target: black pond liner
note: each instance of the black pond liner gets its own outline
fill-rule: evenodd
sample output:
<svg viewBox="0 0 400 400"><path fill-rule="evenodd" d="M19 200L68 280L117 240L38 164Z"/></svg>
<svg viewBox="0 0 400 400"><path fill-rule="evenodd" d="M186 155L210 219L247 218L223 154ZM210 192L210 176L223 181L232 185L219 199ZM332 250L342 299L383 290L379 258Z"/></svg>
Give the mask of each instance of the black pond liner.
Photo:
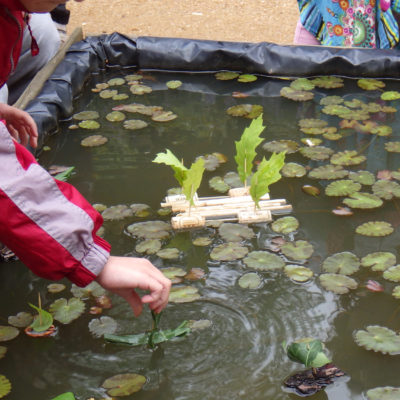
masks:
<svg viewBox="0 0 400 400"><path fill-rule="evenodd" d="M196 40L175 38L141 37L133 39L118 33L108 35L92 36L71 46L64 59L46 82L40 94L25 108L34 118L41 134L41 141L45 136L58 131L58 121L69 118L73 112L73 102L92 75L109 68L131 68L185 72L212 72L227 70L269 76L305 77L323 75L335 75L354 78L359 77L400 79L400 52L396 50L386 50L324 47L320 46L283 46L265 42L254 43Z"/></svg>

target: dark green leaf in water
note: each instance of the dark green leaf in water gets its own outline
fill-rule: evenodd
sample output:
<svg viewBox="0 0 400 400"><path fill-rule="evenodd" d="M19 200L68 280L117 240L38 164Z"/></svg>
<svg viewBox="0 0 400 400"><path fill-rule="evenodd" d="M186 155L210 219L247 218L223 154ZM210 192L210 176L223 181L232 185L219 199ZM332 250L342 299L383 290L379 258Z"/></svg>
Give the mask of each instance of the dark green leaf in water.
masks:
<svg viewBox="0 0 400 400"><path fill-rule="evenodd" d="M176 248L165 248L160 250L155 254L159 257L163 259L170 260L174 260L179 258L180 254L179 250Z"/></svg>
<svg viewBox="0 0 400 400"><path fill-rule="evenodd" d="M332 155L331 160L330 160L332 164L337 165L343 165L345 166L356 165L360 164L366 160L366 157L362 155L358 155L357 151L353 150L344 150L346 151L336 153Z"/></svg>
<svg viewBox="0 0 400 400"><path fill-rule="evenodd" d="M381 94L381 99L387 101L397 100L400 99L400 92L396 91L386 91Z"/></svg>
<svg viewBox="0 0 400 400"><path fill-rule="evenodd" d="M303 185L302 187L302 191L307 194L312 196L316 196L320 195L320 189L314 186L310 185Z"/></svg>
<svg viewBox="0 0 400 400"><path fill-rule="evenodd" d="M180 87L181 85L182 87L182 82L179 80L171 80L166 83L166 86L170 89L176 89Z"/></svg>
<svg viewBox="0 0 400 400"><path fill-rule="evenodd" d="M261 277L256 273L254 272L248 272L250 273L246 273L239 278L238 283L241 288L248 289L259 289L262 283Z"/></svg>
<svg viewBox="0 0 400 400"><path fill-rule="evenodd" d="M210 254L210 258L213 260L222 261L231 261L243 258L247 255L248 251L247 247L243 246L238 243L228 242L214 247Z"/></svg>
<svg viewBox="0 0 400 400"><path fill-rule="evenodd" d="M299 178L305 176L307 172L305 167L300 164L292 162L286 164L282 167L281 172L282 176L290 178Z"/></svg>
<svg viewBox="0 0 400 400"><path fill-rule="evenodd" d="M262 148L267 151L274 153L277 153L285 151L288 154L295 153L298 149L299 148L299 144L294 141L290 140L274 140L263 144Z"/></svg>
<svg viewBox="0 0 400 400"><path fill-rule="evenodd" d="M131 85L130 88L131 93L135 95L142 95L147 94L152 92L152 88L148 86L140 84L134 84L136 85Z"/></svg>
<svg viewBox="0 0 400 400"><path fill-rule="evenodd" d="M113 334L116 332L117 328L117 322L112 318L108 316L103 316L97 319L92 319L89 323L88 328L89 326L89 330L92 334L94 336L98 338L103 336L106 334Z"/></svg>
<svg viewBox="0 0 400 400"><path fill-rule="evenodd" d="M170 234L171 226L169 223L162 221L146 221L144 222L140 222L132 224L127 227L127 230L131 235L146 239L164 239L168 238Z"/></svg>
<svg viewBox="0 0 400 400"><path fill-rule="evenodd" d="M316 368L321 367L331 362L327 356L325 355L323 346L321 341L316 339L308 338L304 338L291 343L285 349L289 358L293 361L300 363L308 367L312 367Z"/></svg>
<svg viewBox="0 0 400 400"><path fill-rule="evenodd" d="M125 79L121 78L113 78L109 80L108 79L107 84L110 86L120 86L125 84Z"/></svg>
<svg viewBox="0 0 400 400"><path fill-rule="evenodd" d="M119 374L105 380L102 385L103 388L107 389L107 394L112 397L117 396L127 396L132 394L141 390L143 386L146 382L146 377L141 375L130 373L125 374Z"/></svg>
<svg viewBox="0 0 400 400"><path fill-rule="evenodd" d="M356 233L360 234L361 235L373 237L381 237L389 235L393 232L394 229L390 223L383 221L376 221L372 222L367 222L358 226L356 229Z"/></svg>
<svg viewBox="0 0 400 400"><path fill-rule="evenodd" d="M375 252L369 254L365 256L361 259L361 265L364 267L370 267L374 271L384 271L396 264L396 256L389 252Z"/></svg>
<svg viewBox="0 0 400 400"><path fill-rule="evenodd" d="M302 240L296 240L298 241L288 242L282 245L281 250L284 255L289 258L293 260L299 261L304 260L310 258L314 251L313 247L309 242Z"/></svg>
<svg viewBox="0 0 400 400"><path fill-rule="evenodd" d="M173 287L171 288L168 301L172 303L183 303L192 302L197 300L201 297L199 293L198 294L198 289L192 286L180 286L178 287Z"/></svg>
<svg viewBox="0 0 400 400"><path fill-rule="evenodd" d="M318 179L331 180L344 178L344 177L348 176L349 172L342 167L343 166L337 165L328 164L315 168L309 172L308 176L311 178Z"/></svg>
<svg viewBox="0 0 400 400"><path fill-rule="evenodd" d="M308 118L304 119L300 119L298 123L300 128L318 128L323 129L323 128L327 127L328 123L327 121L320 119L311 118Z"/></svg>
<svg viewBox="0 0 400 400"><path fill-rule="evenodd" d="M53 316L48 312L32 304L27 303L39 313L35 316L33 321L31 325L30 326L34 332L42 332L46 331L50 328L53 323Z"/></svg>
<svg viewBox="0 0 400 400"><path fill-rule="evenodd" d="M366 394L368 400L400 400L400 387L391 387L387 386L385 387L379 387L372 389L368 390Z"/></svg>
<svg viewBox="0 0 400 400"><path fill-rule="evenodd" d="M295 90L301 90L310 91L314 89L315 87L314 83L310 80L306 78L298 78L291 82L290 87Z"/></svg>
<svg viewBox="0 0 400 400"><path fill-rule="evenodd" d="M111 122L118 122L122 121L127 117L122 112L118 111L112 111L106 115L106 119Z"/></svg>
<svg viewBox="0 0 400 400"><path fill-rule="evenodd" d="M0 359L2 359L5 355L7 351L7 347L3 346L0 346Z"/></svg>
<svg viewBox="0 0 400 400"><path fill-rule="evenodd" d="M378 180L372 185L372 189L373 193L381 198L386 200L390 200L394 198L400 198L400 185L396 182L385 180Z"/></svg>
<svg viewBox="0 0 400 400"><path fill-rule="evenodd" d="M250 119L254 119L260 116L263 112L263 107L260 105L245 104L241 104L241 105L232 106L227 109L227 114L232 116L249 118Z"/></svg>
<svg viewBox="0 0 400 400"><path fill-rule="evenodd" d="M32 323L33 319L33 317L30 313L24 312L19 312L17 315L8 317L8 323L13 326L19 328L24 328L28 326Z"/></svg>
<svg viewBox="0 0 400 400"><path fill-rule="evenodd" d="M320 76L322 77L318 77L311 80L316 87L324 88L327 89L340 88L344 86L343 79L339 77L333 76Z"/></svg>
<svg viewBox="0 0 400 400"><path fill-rule="evenodd" d="M283 259L277 255L266 251L253 251L248 254L243 260L247 267L257 270L262 271L268 271L281 269L286 265Z"/></svg>
<svg viewBox="0 0 400 400"><path fill-rule="evenodd" d="M339 274L344 275L350 275L354 273L358 270L360 266L360 262L357 256L350 252L339 252L341 253L336 253L326 258L323 263L322 266L323 271L331 273Z"/></svg>
<svg viewBox="0 0 400 400"><path fill-rule="evenodd" d="M94 130L100 128L100 123L94 120L84 120L78 123L79 127L84 128L82 129Z"/></svg>
<svg viewBox="0 0 400 400"><path fill-rule="evenodd" d="M398 141L396 142L389 142L385 143L385 147L386 151L391 152L400 153L400 142Z"/></svg>
<svg viewBox="0 0 400 400"><path fill-rule="evenodd" d="M313 276L313 272L311 269L298 265L286 265L284 269L285 274L291 279L296 282L305 282L310 280Z"/></svg>
<svg viewBox="0 0 400 400"><path fill-rule="evenodd" d="M223 178L219 176L214 176L216 177L211 178L209 182L209 186L216 191L220 193L226 193L230 188L230 186L226 183L225 182Z"/></svg>
<svg viewBox="0 0 400 400"><path fill-rule="evenodd" d="M348 293L352 289L356 289L358 286L357 282L352 278L348 276L344 275L329 273L324 273L326 274L321 274L319 278L322 285L326 290L331 291L337 294L344 294Z"/></svg>
<svg viewBox="0 0 400 400"><path fill-rule="evenodd" d="M112 97L117 95L118 93L118 91L116 90L105 89L100 92L99 95L102 99L107 99L112 98Z"/></svg>
<svg viewBox="0 0 400 400"><path fill-rule="evenodd" d="M350 195L350 198L345 198L343 201L344 204L352 208L367 209L371 209L380 207L384 203L379 197L369 193L357 192L359 193L354 193Z"/></svg>
<svg viewBox="0 0 400 400"><path fill-rule="evenodd" d="M153 121L158 122L168 122L173 120L177 118L177 115L175 114L171 111L156 111L158 112L154 112L151 118Z"/></svg>
<svg viewBox="0 0 400 400"><path fill-rule="evenodd" d="M135 250L139 253L143 253L148 255L153 254L155 254L161 249L162 245L161 241L158 239L144 239L146 240L142 241L136 245Z"/></svg>
<svg viewBox="0 0 400 400"><path fill-rule="evenodd" d="M81 121L88 120L94 120L99 118L100 116L98 112L96 111L83 111L78 113L77 113L72 116L73 119Z"/></svg>
<svg viewBox="0 0 400 400"><path fill-rule="evenodd" d="M363 185L372 185L375 181L375 177L371 172L367 171L361 171L353 172L353 171L349 173L349 179L350 179Z"/></svg>
<svg viewBox="0 0 400 400"><path fill-rule="evenodd" d="M286 216L278 219L271 224L271 228L274 232L279 233L287 234L293 232L297 230L299 226L299 221L294 217L290 216Z"/></svg>
<svg viewBox="0 0 400 400"><path fill-rule="evenodd" d="M325 194L328 196L348 196L353 194L361 189L361 184L355 182L351 180L339 180L337 181L331 182L325 189Z"/></svg>
<svg viewBox="0 0 400 400"><path fill-rule="evenodd" d="M383 276L386 279L393 282L400 282L400 265L390 266L387 270L384 271Z"/></svg>
<svg viewBox="0 0 400 400"><path fill-rule="evenodd" d="M250 74L242 74L238 77L237 81L243 83L247 83L252 82L257 80L257 76Z"/></svg>
<svg viewBox="0 0 400 400"><path fill-rule="evenodd" d="M94 135L87 137L81 141L81 145L84 147L97 147L107 143L108 139L105 137L101 135Z"/></svg>
<svg viewBox="0 0 400 400"><path fill-rule="evenodd" d="M361 88L365 90L377 90L385 87L385 83L382 81L375 79L368 79L362 78L364 79L360 79L357 81L357 85Z"/></svg>
<svg viewBox="0 0 400 400"><path fill-rule="evenodd" d="M331 149L327 147L321 146L315 146L313 147L303 147L299 150L302 155L312 160L318 161L322 161L327 159L332 155L334 151Z"/></svg>
<svg viewBox="0 0 400 400"><path fill-rule="evenodd" d="M16 328L12 326L0 326L0 342L8 341L14 339L19 334L19 330Z"/></svg>
<svg viewBox="0 0 400 400"><path fill-rule="evenodd" d="M105 221L116 221L131 217L135 214L134 213L132 209L126 205L116 205L105 209L102 213L102 216Z"/></svg>
<svg viewBox="0 0 400 400"><path fill-rule="evenodd" d="M92 281L90 284L85 287L79 287L74 284L73 284L71 288L71 292L73 296L78 298L85 299L92 297L96 298L106 294L106 290L95 281Z"/></svg>
<svg viewBox="0 0 400 400"><path fill-rule="evenodd" d="M256 235L253 230L247 226L242 224L234 223L223 223L219 228L219 234L225 241L230 242L241 242L245 240L250 239Z"/></svg>
<svg viewBox="0 0 400 400"><path fill-rule="evenodd" d="M290 87L283 87L280 91L280 95L283 97L296 101L308 101L313 99L314 97L314 93L310 91L298 90L296 90Z"/></svg>
<svg viewBox="0 0 400 400"><path fill-rule="evenodd" d="M0 398L2 398L9 394L11 391L11 383L4 375L0 375Z"/></svg>
<svg viewBox="0 0 400 400"><path fill-rule="evenodd" d="M374 325L366 326L366 330L359 330L355 332L354 337L355 342L360 346L365 348L368 350L372 350L376 352L380 352L384 354L396 354L400 352L400 336L398 335L392 330L386 327Z"/></svg>
<svg viewBox="0 0 400 400"><path fill-rule="evenodd" d="M236 79L239 75L240 74L236 72L226 71L220 71L222 72L218 72L214 75L217 80L231 80Z"/></svg>
<svg viewBox="0 0 400 400"><path fill-rule="evenodd" d="M49 310L53 315L54 319L64 324L68 324L82 315L85 310L85 303L78 298L74 297L68 300L64 298L58 299L51 304Z"/></svg>

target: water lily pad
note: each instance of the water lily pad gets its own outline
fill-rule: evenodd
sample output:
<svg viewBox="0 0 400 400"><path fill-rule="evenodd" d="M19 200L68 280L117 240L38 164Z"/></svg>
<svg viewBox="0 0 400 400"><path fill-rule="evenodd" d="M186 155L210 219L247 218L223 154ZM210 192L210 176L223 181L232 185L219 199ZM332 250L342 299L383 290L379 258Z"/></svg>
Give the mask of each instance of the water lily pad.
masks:
<svg viewBox="0 0 400 400"><path fill-rule="evenodd" d="M330 273L345 275L350 275L357 271L360 266L360 262L357 256L350 252L339 252L341 253L336 253L326 258L323 263L322 266L323 271Z"/></svg>
<svg viewBox="0 0 400 400"><path fill-rule="evenodd" d="M236 79L239 75L240 74L236 72L226 71L220 71L222 72L218 72L214 75L217 80L231 80Z"/></svg>
<svg viewBox="0 0 400 400"><path fill-rule="evenodd" d="M171 226L169 223L162 221L147 221L143 222L140 222L132 224L127 227L127 231L131 234L140 238L149 239L164 239L168 238L170 234Z"/></svg>
<svg viewBox="0 0 400 400"><path fill-rule="evenodd" d="M88 120L94 120L99 118L100 116L98 112L96 111L83 111L78 113L77 113L72 116L73 119L81 121Z"/></svg>
<svg viewBox="0 0 400 400"><path fill-rule="evenodd" d="M252 119L256 118L263 113L263 106L259 105L246 104L242 104L240 105L232 106L227 109L227 114L232 116L239 117L243 117L247 118Z"/></svg>
<svg viewBox="0 0 400 400"><path fill-rule="evenodd" d="M112 98L114 96L118 94L118 91L116 90L105 89L105 90L100 91L99 96L104 99Z"/></svg>
<svg viewBox="0 0 400 400"><path fill-rule="evenodd" d="M160 271L164 274L164 276L172 280L176 278L183 277L185 276L187 272L183 269L178 267L167 267L169 268L164 268Z"/></svg>
<svg viewBox="0 0 400 400"><path fill-rule="evenodd" d="M119 374L105 380L102 384L103 388L107 389L107 394L112 397L117 396L127 396L139 391L143 386L146 382L146 377L141 375L130 373L125 374Z"/></svg>
<svg viewBox="0 0 400 400"><path fill-rule="evenodd" d="M394 198L400 198L400 185L396 182L385 180L378 180L372 185L372 189L373 193L381 198L386 200L390 200Z"/></svg>
<svg viewBox="0 0 400 400"><path fill-rule="evenodd" d="M396 256L389 252L374 252L364 256L361 260L361 265L364 267L370 267L374 271L384 271L396 264Z"/></svg>
<svg viewBox="0 0 400 400"><path fill-rule="evenodd" d="M271 228L274 232L286 234L293 232L297 230L299 226L299 221L294 217L290 216L286 216L278 219L271 224Z"/></svg>
<svg viewBox="0 0 400 400"><path fill-rule="evenodd" d="M325 128L328 124L328 122L324 120L320 119L312 118L308 118L304 119L300 119L298 123L300 128L321 128L319 129Z"/></svg>
<svg viewBox="0 0 400 400"><path fill-rule="evenodd" d="M30 325L33 321L33 317L30 313L26 312L19 312L17 315L8 317L8 323L13 326L17 328L25 328Z"/></svg>
<svg viewBox="0 0 400 400"><path fill-rule="evenodd" d="M192 302L197 300L201 297L199 293L198 294L198 289L192 286L181 286L177 287L172 287L170 291L169 298L169 302L174 303L183 303Z"/></svg>
<svg viewBox="0 0 400 400"><path fill-rule="evenodd" d="M358 108L362 107L365 103L359 99L355 98L349 101L350 100L348 100L344 102L344 105L351 108Z"/></svg>
<svg viewBox="0 0 400 400"><path fill-rule="evenodd" d="M340 88L344 86L343 79L339 77L333 76L323 76L312 79L313 84L317 87L323 88L327 89Z"/></svg>
<svg viewBox="0 0 400 400"><path fill-rule="evenodd" d="M323 141L322 139L316 138L312 138L306 137L308 138L302 138L300 139L302 143L310 147L316 146L320 145Z"/></svg>
<svg viewBox="0 0 400 400"><path fill-rule="evenodd" d="M156 122L168 122L173 120L177 118L177 115L175 114L171 111L157 111L153 113L151 119Z"/></svg>
<svg viewBox="0 0 400 400"><path fill-rule="evenodd" d="M246 273L239 278L238 283L241 288L248 289L257 289L261 287L262 281L261 277L256 273L254 272L248 272L250 273Z"/></svg>
<svg viewBox="0 0 400 400"><path fill-rule="evenodd" d="M113 78L109 80L108 79L107 84L110 86L120 86L125 84L125 79L121 78Z"/></svg>
<svg viewBox="0 0 400 400"><path fill-rule="evenodd" d="M329 132L325 132L327 133L323 133L323 135L324 139L332 141L341 140L339 139L343 138L343 134L341 133Z"/></svg>
<svg viewBox="0 0 400 400"><path fill-rule="evenodd" d="M112 97L112 100L119 101L125 100L129 98L129 95L124 93L119 93L121 94L117 94Z"/></svg>
<svg viewBox="0 0 400 400"><path fill-rule="evenodd" d="M352 278L348 276L344 275L329 273L324 273L326 274L321 274L319 278L322 286L327 290L331 291L337 294L343 294L347 293L351 290L357 288L358 286L357 282Z"/></svg>
<svg viewBox="0 0 400 400"><path fill-rule="evenodd" d="M78 123L79 127L84 128L82 129L94 130L100 128L100 123L94 120L84 120Z"/></svg>
<svg viewBox="0 0 400 400"><path fill-rule="evenodd" d="M392 133L392 127L385 125L379 125L381 126L376 126L371 129L369 133L374 134L378 136L385 137L390 136Z"/></svg>
<svg viewBox="0 0 400 400"><path fill-rule="evenodd" d="M135 249L138 253L142 253L150 255L151 254L155 254L161 249L162 245L161 241L158 239L146 239L136 245Z"/></svg>
<svg viewBox="0 0 400 400"><path fill-rule="evenodd" d="M7 347L3 346L0 346L0 359L2 359L5 355L7 351Z"/></svg>
<svg viewBox="0 0 400 400"><path fill-rule="evenodd" d="M211 238L205 236L201 236L196 238L192 241L193 245L198 246L205 246L203 247L210 245L212 242Z"/></svg>
<svg viewBox="0 0 400 400"><path fill-rule="evenodd" d="M337 104L332 104L330 105L324 106L321 111L326 114L329 115L334 115L338 116L342 118L353 119L352 117L355 113L354 111L347 107L343 105Z"/></svg>
<svg viewBox="0 0 400 400"><path fill-rule="evenodd" d="M118 122L122 121L127 117L122 112L118 111L112 111L106 115L106 119L111 122Z"/></svg>
<svg viewBox="0 0 400 400"><path fill-rule="evenodd" d="M252 82L257 80L257 76L250 74L242 74L238 77L237 81L243 83L247 83Z"/></svg>
<svg viewBox="0 0 400 400"><path fill-rule="evenodd" d="M238 243L230 242L216 246L211 252L210 255L211 260L224 261L231 261L243 258L247 255L248 251L247 247L243 246Z"/></svg>
<svg viewBox="0 0 400 400"><path fill-rule="evenodd" d="M298 241L287 242L282 245L281 250L284 255L289 258L296 261L305 260L311 257L314 251L313 247L309 242L302 240L296 240Z"/></svg>
<svg viewBox="0 0 400 400"><path fill-rule="evenodd" d="M131 217L135 214L134 213L132 209L126 205L116 205L108 208L102 212L102 216L105 221L116 221Z"/></svg>
<svg viewBox="0 0 400 400"><path fill-rule="evenodd" d="M100 91L108 88L109 87L108 83L104 82L100 83L97 83L95 86L96 90Z"/></svg>
<svg viewBox="0 0 400 400"><path fill-rule="evenodd" d="M100 146L106 143L107 143L108 139L105 137L101 135L94 135L87 137L81 141L81 145L84 147L95 147Z"/></svg>
<svg viewBox="0 0 400 400"><path fill-rule="evenodd" d="M315 87L314 83L308 79L306 78L298 78L291 82L290 87L293 89L298 90L302 90L309 91L314 89Z"/></svg>
<svg viewBox="0 0 400 400"><path fill-rule="evenodd" d="M225 182L223 178L219 176L214 176L216 177L211 178L209 182L209 186L216 191L220 193L226 193L230 188L230 186Z"/></svg>
<svg viewBox="0 0 400 400"><path fill-rule="evenodd" d="M106 334L112 334L116 332L118 326L116 321L112 318L108 316L103 316L97 319L92 319L89 323L88 327L93 336L99 338L105 335Z"/></svg>
<svg viewBox="0 0 400 400"><path fill-rule="evenodd" d="M298 149L299 148L299 144L291 140L274 140L263 144L262 148L267 151L274 153L278 153L281 152L286 151L287 154L295 153Z"/></svg>
<svg viewBox="0 0 400 400"><path fill-rule="evenodd" d="M358 226L356 229L356 233L367 236L376 237L381 237L389 235L393 232L394 229L390 223L383 221L375 221L373 222L367 222Z"/></svg>
<svg viewBox="0 0 400 400"><path fill-rule="evenodd" d="M391 152L400 153L400 142L398 141L396 142L389 142L385 143L385 147L386 151Z"/></svg>
<svg viewBox="0 0 400 400"><path fill-rule="evenodd" d="M129 74L124 77L125 79L128 83L131 82L139 81L143 79L143 75L139 74Z"/></svg>
<svg viewBox="0 0 400 400"><path fill-rule="evenodd" d="M397 100L400 99L400 92L396 91L386 91L381 94L381 99L387 101Z"/></svg>
<svg viewBox="0 0 400 400"><path fill-rule="evenodd" d="M309 172L308 176L311 178L318 179L332 180L336 179L340 179L345 177L350 173L342 167L343 166L337 165L328 164L315 168Z"/></svg>
<svg viewBox="0 0 400 400"><path fill-rule="evenodd" d="M312 160L318 161L322 161L328 159L334 152L333 150L327 147L323 146L316 146L312 147L303 147L299 150L302 155Z"/></svg>
<svg viewBox="0 0 400 400"><path fill-rule="evenodd" d="M357 85L361 88L365 90L377 90L385 87L385 83L383 81L375 79L368 79L362 78L364 79L360 79L357 81Z"/></svg>
<svg viewBox="0 0 400 400"><path fill-rule="evenodd" d="M243 187L243 183L241 181L239 176L237 172L231 172L233 171L226 173L223 179L224 179L224 181L230 188L234 188Z"/></svg>
<svg viewBox="0 0 400 400"><path fill-rule="evenodd" d="M205 274L205 272L202 268L198 268L194 267L195 268L191 268L190 270L184 277L185 280L194 281L200 280L200 279L204 278Z"/></svg>
<svg viewBox="0 0 400 400"><path fill-rule="evenodd" d="M152 92L152 88L148 86L140 84L135 84L137 85L131 85L130 88L131 93L135 95L142 95L147 94Z"/></svg>
<svg viewBox="0 0 400 400"><path fill-rule="evenodd" d="M173 90L178 88L182 86L182 82L179 80L171 80L166 83L166 85L169 89L173 89Z"/></svg>
<svg viewBox="0 0 400 400"><path fill-rule="evenodd" d="M392 295L392 296L396 298L396 299L400 299L400 286L396 286L393 288ZM1 354L0 357L1 359Z"/></svg>
<svg viewBox="0 0 400 400"><path fill-rule="evenodd" d="M156 254L157 256L163 259L171 260L179 258L180 254L179 250L176 248L166 248L159 250Z"/></svg>
<svg viewBox="0 0 400 400"><path fill-rule="evenodd" d="M384 271L383 276L386 279L393 282L400 282L400 265L390 266L387 270Z"/></svg>
<svg viewBox="0 0 400 400"><path fill-rule="evenodd" d="M337 181L331 182L325 189L325 194L328 196L347 196L351 195L361 189L361 184L355 182L351 180L339 180Z"/></svg>
<svg viewBox="0 0 400 400"><path fill-rule="evenodd" d="M386 386L388 387L379 387L372 389L368 390L366 394L368 400L400 400L400 388L392 387Z"/></svg>
<svg viewBox="0 0 400 400"><path fill-rule="evenodd" d="M355 341L358 345L367 349L368 350L372 350L376 352L380 352L384 354L395 354L400 352L400 336L398 335L392 330L386 327L375 325L366 326L366 330L359 330L355 332L354 337Z"/></svg>
<svg viewBox="0 0 400 400"><path fill-rule="evenodd" d="M124 111L130 113L137 113L148 116L151 116L155 113L163 110L163 107L159 106L147 106L143 104L137 103L133 103L131 104L120 105L113 107L114 112L115 111Z"/></svg>
<svg viewBox="0 0 400 400"><path fill-rule="evenodd" d="M355 172L353 171L349 173L349 179L350 179L363 185L372 185L375 181L375 177L371 172L367 171L359 171Z"/></svg>
<svg viewBox="0 0 400 400"><path fill-rule="evenodd" d="M354 193L350 195L350 198L345 198L343 201L344 204L352 208L365 209L371 209L380 207L384 203L379 197L369 193L357 192L359 193Z"/></svg>
<svg viewBox="0 0 400 400"><path fill-rule="evenodd" d="M320 105L324 105L322 106L329 105L336 105L341 104L345 101L344 100L342 97L334 95L330 96L327 96L323 97L320 101Z"/></svg>
<svg viewBox="0 0 400 400"><path fill-rule="evenodd" d="M217 156L212 154L207 154L209 155L200 156L196 157L195 162L199 160L200 158L203 159L204 163L204 166L205 170L209 171L213 171L217 169L217 168L220 164L219 160Z"/></svg>
<svg viewBox="0 0 400 400"><path fill-rule="evenodd" d="M305 176L307 172L305 167L300 164L292 162L289 162L282 167L281 171L280 171L282 176L290 178L299 178Z"/></svg>
<svg viewBox="0 0 400 400"><path fill-rule="evenodd" d="M53 314L54 319L64 324L68 324L82 315L85 310L85 303L77 297L74 297L68 300L64 298L58 299L51 304L49 308L50 313Z"/></svg>
<svg viewBox="0 0 400 400"><path fill-rule="evenodd" d="M346 151L335 153L337 154L332 155L330 162L335 165L343 165L348 166L353 165L357 165L365 161L366 157L362 155L358 155L357 151L353 150L344 150Z"/></svg>
<svg viewBox="0 0 400 400"><path fill-rule="evenodd" d="M305 282L311 279L313 275L313 271L311 269L298 265L286 265L284 269L285 274L291 279L296 282Z"/></svg>
<svg viewBox="0 0 400 400"><path fill-rule="evenodd" d="M19 334L19 330L15 327L11 326L0 326L0 342L8 341L14 339Z"/></svg>
<svg viewBox="0 0 400 400"><path fill-rule="evenodd" d="M253 230L247 226L242 224L234 223L223 223L219 228L219 234L225 241L230 242L242 242L243 240L250 239L256 235Z"/></svg>
<svg viewBox="0 0 400 400"><path fill-rule="evenodd" d="M47 285L47 289L49 293L54 293L52 294L59 293L65 289L67 287L63 284L57 283L54 283Z"/></svg>
<svg viewBox="0 0 400 400"><path fill-rule="evenodd" d="M286 265L283 259L277 255L266 251L258 251L253 251L248 254L243 260L247 267L261 271L266 271L282 269Z"/></svg>
<svg viewBox="0 0 400 400"><path fill-rule="evenodd" d="M11 383L4 375L0 375L0 398L2 398L9 394L11 391L11 387L12 389Z"/></svg>
<svg viewBox="0 0 400 400"><path fill-rule="evenodd" d="M71 292L74 296L75 297L83 299L87 299L91 297L97 298L105 294L106 294L106 290L95 281L92 281L90 284L85 287L79 287L74 284L73 284L71 288Z"/></svg>
<svg viewBox="0 0 400 400"><path fill-rule="evenodd" d="M296 101L308 101L313 99L314 97L314 93L310 91L298 90L296 90L290 87L283 87L280 91L280 95L283 97Z"/></svg>
<svg viewBox="0 0 400 400"><path fill-rule="evenodd" d="M125 129L130 130L135 130L142 129L148 126L148 123L142 120L136 119L132 119L124 121L123 126Z"/></svg>

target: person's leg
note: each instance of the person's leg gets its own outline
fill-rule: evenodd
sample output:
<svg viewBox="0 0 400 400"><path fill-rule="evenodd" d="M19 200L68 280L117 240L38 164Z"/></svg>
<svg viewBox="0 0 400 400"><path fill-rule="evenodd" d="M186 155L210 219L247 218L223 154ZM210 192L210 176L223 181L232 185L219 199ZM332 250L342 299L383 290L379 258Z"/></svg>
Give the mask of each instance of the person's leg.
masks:
<svg viewBox="0 0 400 400"><path fill-rule="evenodd" d="M295 32L294 40L294 44L297 45L319 45L321 44L310 32L306 30L299 20L298 20Z"/></svg>
<svg viewBox="0 0 400 400"><path fill-rule="evenodd" d="M23 91L35 75L56 53L60 46L60 38L57 30L53 22L49 13L43 14L32 14L29 23L32 33L36 40L40 50L37 56L31 56L31 36L28 27L25 28L21 53L16 70L10 76L7 82L9 93L9 104L13 104L19 97Z"/></svg>

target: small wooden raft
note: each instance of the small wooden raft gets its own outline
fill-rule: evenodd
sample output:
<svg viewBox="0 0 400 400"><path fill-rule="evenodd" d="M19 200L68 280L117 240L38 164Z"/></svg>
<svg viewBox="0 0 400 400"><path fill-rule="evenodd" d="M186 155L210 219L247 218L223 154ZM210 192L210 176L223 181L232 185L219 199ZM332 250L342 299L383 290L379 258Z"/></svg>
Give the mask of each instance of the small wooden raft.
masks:
<svg viewBox="0 0 400 400"><path fill-rule="evenodd" d="M228 196L208 197L199 198L195 196L194 201L194 205L190 206L189 202L184 195L167 196L164 203L160 203L162 207L170 207L174 213L178 213L176 216L172 217L171 222L173 229L179 229L205 226L206 221L213 221L217 220L228 221L236 221L240 223L250 223L267 222L272 220L271 212L280 212L284 213L291 212L292 208L291 205L287 204L285 199L280 199L270 200L268 193L262 197L259 202L259 208L256 208L254 202L246 189L242 188L231 189Z"/></svg>

